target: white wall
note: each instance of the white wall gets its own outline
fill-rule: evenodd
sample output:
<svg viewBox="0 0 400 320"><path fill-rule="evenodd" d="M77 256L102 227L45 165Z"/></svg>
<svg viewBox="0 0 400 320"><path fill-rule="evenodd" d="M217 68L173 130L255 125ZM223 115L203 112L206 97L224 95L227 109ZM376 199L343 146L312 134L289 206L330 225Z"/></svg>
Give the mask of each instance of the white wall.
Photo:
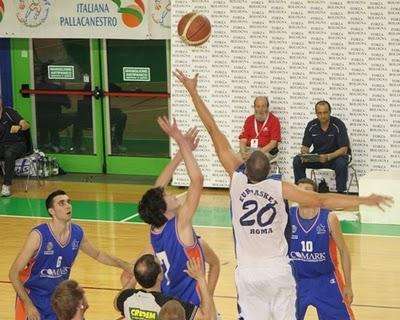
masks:
<svg viewBox="0 0 400 320"><path fill-rule="evenodd" d="M270 102L270 110L280 118L282 127L281 162L286 179L293 179L292 158L299 150L305 126L314 116L314 103L322 99L330 101L333 115L342 119L347 126L352 144L355 166L360 175L373 170L387 170L400 167L400 1L371 1L363 0L343 1L237 0L172 0L172 69L179 68L190 74L200 73L199 81L200 91L219 124L233 145L238 149L238 137L245 118L252 112L252 103L256 95L268 95ZM190 47L182 43L176 32L176 26L181 16L193 10L198 11L209 18L213 27L213 33L209 41L201 47ZM202 143L196 154L205 175L205 186L227 187L228 180L216 157L210 141L202 127ZM201 124L184 90L177 82L172 81L172 114L184 128ZM188 181L184 169L180 168L172 181L176 185L187 185ZM172 147L172 153L176 153L176 146Z"/></svg>

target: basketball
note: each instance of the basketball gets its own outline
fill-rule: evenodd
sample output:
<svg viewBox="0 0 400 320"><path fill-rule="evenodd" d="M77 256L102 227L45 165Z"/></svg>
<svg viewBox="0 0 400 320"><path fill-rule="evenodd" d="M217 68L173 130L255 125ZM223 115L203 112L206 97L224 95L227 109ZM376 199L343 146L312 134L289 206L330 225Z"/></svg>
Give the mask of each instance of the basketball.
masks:
<svg viewBox="0 0 400 320"><path fill-rule="evenodd" d="M197 13L192 12L183 16L180 20L178 24L178 33L182 40L189 45L197 46L202 44L206 42L209 38L211 34L211 26L210 22L207 17Z"/></svg>

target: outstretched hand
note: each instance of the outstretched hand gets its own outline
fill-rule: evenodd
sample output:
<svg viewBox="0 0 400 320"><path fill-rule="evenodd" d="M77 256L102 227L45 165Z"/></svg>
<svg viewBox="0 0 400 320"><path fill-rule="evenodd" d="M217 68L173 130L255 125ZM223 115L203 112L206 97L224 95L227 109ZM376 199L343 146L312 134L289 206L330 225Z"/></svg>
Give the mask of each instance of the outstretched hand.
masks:
<svg viewBox="0 0 400 320"><path fill-rule="evenodd" d="M177 69L176 70L175 72L173 71L174 76L183 84L187 91L191 94L197 91L198 74L197 74L192 78L187 77L181 70Z"/></svg>
<svg viewBox="0 0 400 320"><path fill-rule="evenodd" d="M202 264L199 258L190 258L187 262L187 270L184 270L184 272L188 274L191 277L198 281L205 278L205 274L203 269Z"/></svg>
<svg viewBox="0 0 400 320"><path fill-rule="evenodd" d="M185 138L193 152L196 149L199 143L200 138L198 137L199 131L197 128L198 127L192 127L186 132L185 137Z"/></svg>
<svg viewBox="0 0 400 320"><path fill-rule="evenodd" d="M166 116L162 116L157 118L157 121L162 130L168 135L176 141L180 139L184 139L184 137L182 133L178 127L175 118L173 120L172 124L171 124Z"/></svg>
<svg viewBox="0 0 400 320"><path fill-rule="evenodd" d="M383 211L385 211L384 207L382 206L384 205L388 207L392 207L391 206L394 202L392 197L384 196L375 194L371 194L370 196L364 198L363 204L365 205L372 206L376 206Z"/></svg>

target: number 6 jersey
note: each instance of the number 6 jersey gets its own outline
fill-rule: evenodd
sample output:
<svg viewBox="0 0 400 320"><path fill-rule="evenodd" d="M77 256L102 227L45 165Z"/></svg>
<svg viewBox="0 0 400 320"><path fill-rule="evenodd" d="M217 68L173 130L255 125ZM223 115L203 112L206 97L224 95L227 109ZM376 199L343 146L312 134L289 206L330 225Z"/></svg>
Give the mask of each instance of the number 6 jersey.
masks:
<svg viewBox="0 0 400 320"><path fill-rule="evenodd" d="M288 215L282 193L282 184L280 175L276 175L269 177L262 181L257 183L249 183L246 175L240 171L233 172L230 189L231 209L236 255L238 266L262 266L271 259L282 258L287 260L288 246L285 236L285 230L288 220Z"/></svg>

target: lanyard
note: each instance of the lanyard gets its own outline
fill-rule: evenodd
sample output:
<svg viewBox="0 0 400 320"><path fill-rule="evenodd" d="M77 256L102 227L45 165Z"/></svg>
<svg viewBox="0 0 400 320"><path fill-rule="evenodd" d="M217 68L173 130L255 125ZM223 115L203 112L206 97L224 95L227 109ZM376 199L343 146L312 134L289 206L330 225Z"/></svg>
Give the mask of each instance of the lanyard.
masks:
<svg viewBox="0 0 400 320"><path fill-rule="evenodd" d="M267 116L267 117L262 126L260 132L258 131L258 127L256 117L254 117L254 127L256 135L255 139L256 138L257 140L259 135L263 130L266 125L269 118L269 112Z"/></svg>

